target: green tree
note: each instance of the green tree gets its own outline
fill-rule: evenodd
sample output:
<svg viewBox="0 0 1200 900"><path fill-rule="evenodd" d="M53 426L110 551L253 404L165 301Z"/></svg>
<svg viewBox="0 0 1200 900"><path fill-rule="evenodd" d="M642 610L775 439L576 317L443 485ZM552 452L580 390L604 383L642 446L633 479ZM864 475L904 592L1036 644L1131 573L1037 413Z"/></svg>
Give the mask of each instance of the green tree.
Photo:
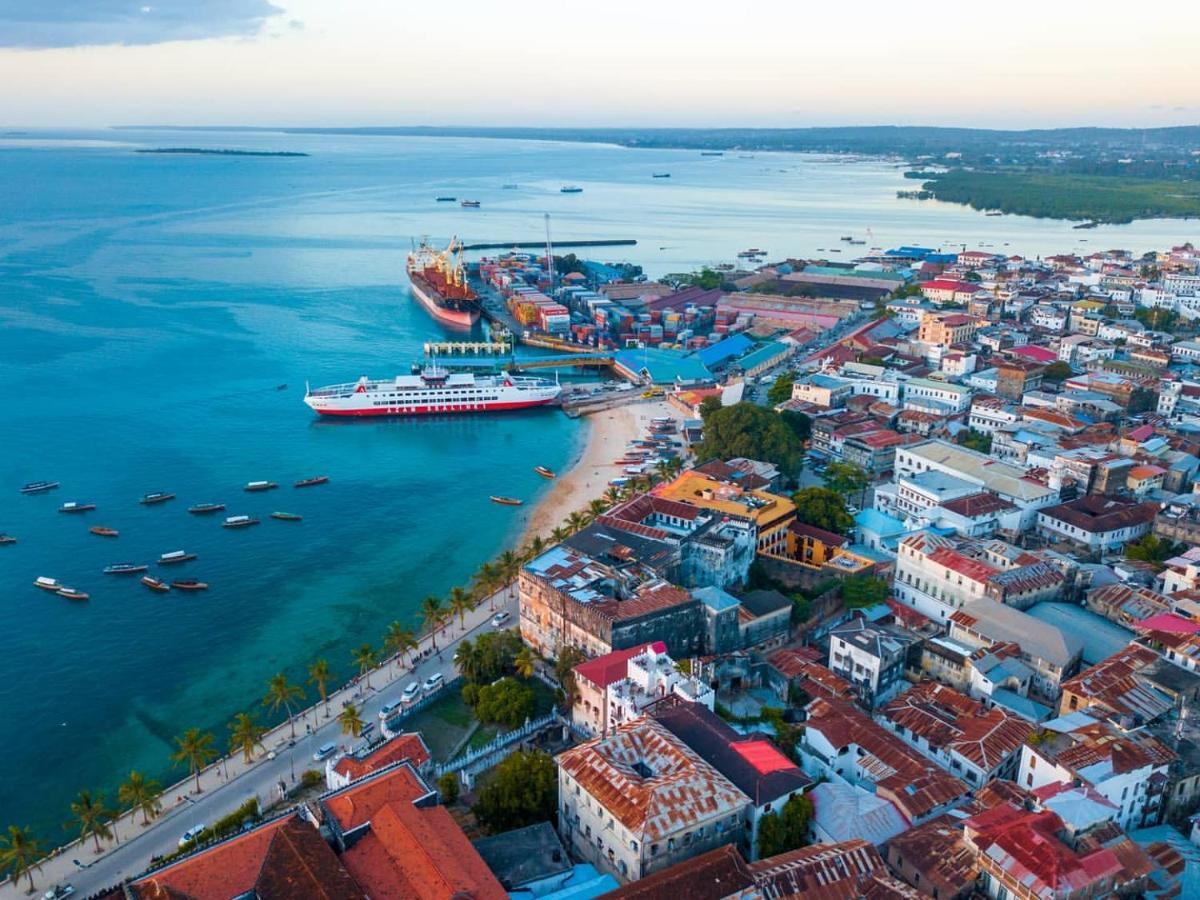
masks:
<svg viewBox="0 0 1200 900"><path fill-rule="evenodd" d="M10 825L6 835L0 838L0 871L8 874L15 884L23 877L27 877L29 888L27 893L34 893L33 871L41 871L40 860L42 856L42 849L37 839L32 836L28 828Z"/></svg>
<svg viewBox="0 0 1200 900"><path fill-rule="evenodd" d="M809 487L798 491L792 498L797 508L797 518L802 522L841 535L847 534L854 525L854 520L848 512L842 495L831 489L822 487Z"/></svg>
<svg viewBox="0 0 1200 900"><path fill-rule="evenodd" d="M828 488L844 496L850 496L863 493L870 482L870 477L862 468L852 463L842 462L833 462L827 468L825 474L825 482Z"/></svg>
<svg viewBox="0 0 1200 900"><path fill-rule="evenodd" d="M326 717L329 717L328 692L328 683L333 677L327 659L319 658L308 666L308 683L314 685L317 689L325 708Z"/></svg>
<svg viewBox="0 0 1200 900"><path fill-rule="evenodd" d="M1044 380L1054 382L1060 382L1070 377L1074 374L1072 368L1066 363L1061 361L1057 361L1047 366L1043 375Z"/></svg>
<svg viewBox="0 0 1200 900"><path fill-rule="evenodd" d="M781 419L793 432L802 443L807 442L811 437L811 419L807 414L794 410L784 410L778 414Z"/></svg>
<svg viewBox="0 0 1200 900"><path fill-rule="evenodd" d="M415 634L412 629L408 628L398 621L394 621L389 624L384 636L383 645L384 653L388 655L394 654L400 657L406 652L410 653L409 662L410 666L415 664L411 654L417 647L417 642Z"/></svg>
<svg viewBox="0 0 1200 900"><path fill-rule="evenodd" d="M1129 559L1150 563L1159 567L1166 561L1186 549L1185 545L1175 543L1148 532L1147 534L1138 539L1125 545L1124 554Z"/></svg>
<svg viewBox="0 0 1200 900"><path fill-rule="evenodd" d="M716 395L710 395L703 398L699 406L699 414L702 420L706 422L712 414L723 408L720 396Z"/></svg>
<svg viewBox="0 0 1200 900"><path fill-rule="evenodd" d="M553 528L550 535L551 543L558 544L570 537L570 532L564 525L558 525Z"/></svg>
<svg viewBox="0 0 1200 900"><path fill-rule="evenodd" d="M574 668L584 660L583 653L576 648L568 645L561 648L555 661L555 676L563 690L565 706L569 709L574 705L578 690Z"/></svg>
<svg viewBox="0 0 1200 900"><path fill-rule="evenodd" d="M436 632L442 619L443 611L440 599L430 594L422 602L421 609L423 622L429 631L433 650L437 652L436 637Z"/></svg>
<svg viewBox="0 0 1200 900"><path fill-rule="evenodd" d="M845 606L850 609L864 608L885 602L891 592L887 581L867 575L857 575L846 579L842 582L841 591L842 599Z"/></svg>
<svg viewBox="0 0 1200 900"><path fill-rule="evenodd" d="M253 758L253 751L256 746L263 747L261 739L266 729L256 723L250 715L244 712L237 714L228 726L230 733L230 753L242 752L245 763L250 764Z"/></svg>
<svg viewBox="0 0 1200 900"><path fill-rule="evenodd" d="M475 592L480 600L487 599L489 603L489 610L494 610L494 594L500 584L501 574L498 567L495 563L484 561L475 575L474 584Z"/></svg>
<svg viewBox="0 0 1200 900"><path fill-rule="evenodd" d="M980 432L973 428L970 428L964 431L960 431L957 437L957 441L960 445L984 454L990 454L992 443L992 435L985 432Z"/></svg>
<svg viewBox="0 0 1200 900"><path fill-rule="evenodd" d="M519 635L515 630L508 629L501 631L484 633L477 638L474 645L477 656L474 680L480 683L491 683L502 676L515 672L515 658L524 647Z"/></svg>
<svg viewBox="0 0 1200 900"><path fill-rule="evenodd" d="M476 716L483 722L501 724L511 729L519 727L532 715L535 709L536 698L533 689L511 677L505 677L494 683L480 686L475 707Z"/></svg>
<svg viewBox="0 0 1200 900"><path fill-rule="evenodd" d="M524 646L517 654L514 660L514 668L517 674L526 679L533 677L536 666L536 657L530 647Z"/></svg>
<svg viewBox="0 0 1200 900"><path fill-rule="evenodd" d="M505 549L498 558L496 563L502 580L504 585L510 585L517 580L522 564L521 560L517 553L510 549Z"/></svg>
<svg viewBox="0 0 1200 900"><path fill-rule="evenodd" d="M213 748L214 736L209 732L202 732L197 728L190 728L181 736L176 737L177 750L171 755L172 762L177 765L186 765L196 779L196 794L202 791L199 774L208 763L217 755Z"/></svg>
<svg viewBox="0 0 1200 900"><path fill-rule="evenodd" d="M293 704L303 700L304 692L300 686L290 683L284 673L280 672L273 676L268 683L268 690L263 700L263 705L270 709L272 713L277 713L281 707L285 710L290 727L291 737L295 738L295 728L293 708Z"/></svg>
<svg viewBox="0 0 1200 900"><path fill-rule="evenodd" d="M557 807L557 769L552 758L544 752L536 750L523 750L510 755L497 766L492 780L479 791L478 799L473 809L478 821L494 834L554 819Z"/></svg>
<svg viewBox="0 0 1200 900"><path fill-rule="evenodd" d="M474 602L470 594L461 587L455 586L451 591L448 603L448 612L459 617L460 629L465 630L465 615L474 609Z"/></svg>
<svg viewBox="0 0 1200 900"><path fill-rule="evenodd" d="M454 662L459 671L467 681L472 682L478 681L478 674L480 669L481 653L469 638L465 638L460 641L455 653Z"/></svg>
<svg viewBox="0 0 1200 900"><path fill-rule="evenodd" d="M365 723L359 708L352 703L348 703L339 714L338 719L342 734L347 734L353 737L358 737Z"/></svg>
<svg viewBox="0 0 1200 900"><path fill-rule="evenodd" d="M66 824L66 828L78 827L81 842L91 837L94 841L97 854L102 851L100 839L109 840L113 835L108 823L112 817L112 811L105 807L102 794L93 795L89 790L81 790L70 806L74 822Z"/></svg>
<svg viewBox="0 0 1200 900"><path fill-rule="evenodd" d="M443 804L448 805L455 803L458 799L460 786L457 772L447 772L437 779L437 788L442 800Z"/></svg>
<svg viewBox="0 0 1200 900"><path fill-rule="evenodd" d="M694 272L684 276L681 280L682 283L702 288L706 290L715 290L720 288L722 284L722 277L720 273L708 267L704 267L698 272Z"/></svg>
<svg viewBox="0 0 1200 900"><path fill-rule="evenodd" d="M769 389L767 395L767 399L770 404L775 405L781 404L791 399L794 380L794 375L789 371L785 371L778 376Z"/></svg>
<svg viewBox="0 0 1200 900"><path fill-rule="evenodd" d="M759 822L758 849L759 858L766 858L806 846L809 842L809 826L813 813L813 807L810 797L802 794L788 800L780 813L769 813Z"/></svg>
<svg viewBox="0 0 1200 900"><path fill-rule="evenodd" d="M134 811L140 811L143 816L143 826L149 825L151 819L156 817L161 809L160 797L162 792L159 783L155 780L147 778L135 769L118 788L118 803L125 808Z"/></svg>
<svg viewBox="0 0 1200 900"><path fill-rule="evenodd" d="M369 643L365 643L351 651L352 661L359 669L359 677L365 679L365 684L369 689L369 672L377 664L378 658L377 652Z"/></svg>
<svg viewBox="0 0 1200 900"><path fill-rule="evenodd" d="M726 459L741 457L771 462L787 475L792 475L800 469L802 457L802 444L790 427L775 413L751 403L741 402L713 412L705 419L703 440L697 449L697 461L701 463L714 459Z"/></svg>

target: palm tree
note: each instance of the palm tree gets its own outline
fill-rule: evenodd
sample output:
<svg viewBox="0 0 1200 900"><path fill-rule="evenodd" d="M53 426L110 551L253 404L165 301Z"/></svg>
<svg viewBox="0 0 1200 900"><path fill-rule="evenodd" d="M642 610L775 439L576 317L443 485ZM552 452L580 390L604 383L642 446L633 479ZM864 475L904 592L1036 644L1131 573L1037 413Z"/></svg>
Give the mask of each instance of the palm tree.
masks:
<svg viewBox="0 0 1200 900"><path fill-rule="evenodd" d="M607 510L607 504L603 499L597 498L590 501L588 505L587 513L593 520Z"/></svg>
<svg viewBox="0 0 1200 900"><path fill-rule="evenodd" d="M533 676L535 669L536 658L531 649L527 646L523 646L514 659L514 668L517 674L523 678L527 679Z"/></svg>
<svg viewBox="0 0 1200 900"><path fill-rule="evenodd" d="M469 638L464 638L459 644L454 657L454 662L462 675L469 681L477 681L480 657L479 651Z"/></svg>
<svg viewBox="0 0 1200 900"><path fill-rule="evenodd" d="M451 591L449 599L449 610L452 615L458 615L460 627L465 633L465 613L474 609L474 603L470 594L460 587L456 586Z"/></svg>
<svg viewBox="0 0 1200 900"><path fill-rule="evenodd" d="M622 497L622 492L617 486L609 486L604 495L604 498L610 507L615 505L621 501Z"/></svg>
<svg viewBox="0 0 1200 900"><path fill-rule="evenodd" d="M369 689L369 672L376 665L378 658L377 651L369 644L365 643L352 651L352 660L359 668L360 677L365 677L365 684Z"/></svg>
<svg viewBox="0 0 1200 900"><path fill-rule="evenodd" d="M497 566L490 562L485 561L480 567L474 578L474 589L480 600L486 598L489 602L489 610L494 609L493 596L500 576Z"/></svg>
<svg viewBox="0 0 1200 900"><path fill-rule="evenodd" d="M200 784L199 773L216 755L216 751L212 747L214 736L208 732L202 732L196 728L190 728L182 736L176 737L177 750L170 757L176 765L187 765L196 778L196 793L200 793L202 789Z"/></svg>
<svg viewBox="0 0 1200 900"><path fill-rule="evenodd" d="M384 652L388 654L395 654L399 656L414 649L416 645L414 632L398 621L393 621L388 627L384 637L383 644ZM414 664L410 656L410 665Z"/></svg>
<svg viewBox="0 0 1200 900"><path fill-rule="evenodd" d="M546 547L546 541L541 535L534 535L522 553L522 555L527 562L532 560L541 555Z"/></svg>
<svg viewBox="0 0 1200 900"><path fill-rule="evenodd" d="M0 837L0 871L8 872L15 885L23 876L27 876L29 885L28 893L34 892L33 870L41 871L40 860L42 856L42 850L36 838L31 835L28 828L10 825L6 836Z"/></svg>
<svg viewBox="0 0 1200 900"><path fill-rule="evenodd" d="M566 526L571 533L575 533L582 529L587 523L585 515L579 511L572 511L568 516L565 522Z"/></svg>
<svg viewBox="0 0 1200 900"><path fill-rule="evenodd" d="M521 558L517 553L510 549L505 549L498 558L497 563L501 576L505 585L508 586L517 580L522 564Z"/></svg>
<svg viewBox="0 0 1200 900"><path fill-rule="evenodd" d="M436 637L436 631L439 625L442 613L441 602L436 596L431 595L426 597L422 603L421 609L423 621L428 628L430 633L433 650L437 652Z"/></svg>
<svg viewBox="0 0 1200 900"><path fill-rule="evenodd" d="M561 543L570 536L570 533L562 524L554 527L550 535L551 542L556 544Z"/></svg>
<svg viewBox="0 0 1200 900"><path fill-rule="evenodd" d="M142 773L135 771L130 772L128 779L118 787L118 803L132 811L141 811L143 815L143 826L149 825L150 819L156 817L161 809L159 798L161 791L158 781L147 779Z"/></svg>
<svg viewBox="0 0 1200 900"><path fill-rule="evenodd" d="M86 840L90 835L95 841L96 853L102 853L101 839L109 839L114 835L108 825L113 813L104 806L102 794L93 795L89 790L81 790L70 808L75 821L64 826L69 829L78 824L80 831L80 840Z"/></svg>
<svg viewBox="0 0 1200 900"><path fill-rule="evenodd" d="M291 737L295 738L295 727L292 704L297 703L304 698L304 690L298 685L291 684L284 673L279 672L268 681L268 691L263 700L263 705L267 707L275 714L281 706L286 710L291 731Z"/></svg>
<svg viewBox="0 0 1200 900"><path fill-rule="evenodd" d="M361 730L365 724L358 708L351 703L346 705L343 709L338 718L341 728L342 733L351 735L353 737L358 737Z"/></svg>
<svg viewBox="0 0 1200 900"><path fill-rule="evenodd" d="M330 714L328 699L328 684L333 676L329 665L326 659L318 658L308 668L308 678L307 683L315 685L324 704L327 719Z"/></svg>
<svg viewBox="0 0 1200 900"><path fill-rule="evenodd" d="M244 761L247 765L252 762L254 746L262 747L261 739L266 729L255 723L249 714L243 712L237 714L228 726L231 733L230 740L230 753L242 752Z"/></svg>

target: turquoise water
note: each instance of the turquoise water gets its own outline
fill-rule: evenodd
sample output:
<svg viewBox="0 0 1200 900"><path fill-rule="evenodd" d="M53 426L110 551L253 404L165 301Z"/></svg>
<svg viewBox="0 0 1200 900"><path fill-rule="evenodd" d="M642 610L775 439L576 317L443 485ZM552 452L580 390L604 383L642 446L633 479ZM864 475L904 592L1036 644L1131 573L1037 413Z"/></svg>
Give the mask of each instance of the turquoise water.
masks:
<svg viewBox="0 0 1200 900"><path fill-rule="evenodd" d="M62 839L69 798L82 787L111 791L122 774L135 766L169 782L172 736L191 726L215 730L222 743L233 712L258 709L264 681L279 669L302 681L305 664L322 654L349 677L349 648L378 638L392 618L416 622L416 607L429 592L443 595L514 538L528 512L489 504L490 492L534 498L548 487L530 466L563 467L579 449L579 426L552 412L387 422L319 423L300 401L305 379L317 384L404 372L424 341L443 335L403 291L403 256L413 238L459 234L467 240L538 240L549 210L557 238L638 238L639 246L611 251L658 274L728 259L747 245L807 255L851 232L884 243L1010 243L1012 252L1045 253L1089 247L1065 224L979 214L941 204L895 200L904 180L893 165L786 156L700 158L694 153L500 141L138 132L43 132L0 139L0 378L7 398L0 426L0 529L21 539L0 552L0 741L11 777L0 780L0 823L31 823L50 843ZM207 594L157 596L135 584L99 574L108 562L145 561L177 548L200 554L182 572L212 584ZM1157 222L1087 232L1090 246L1124 245L1140 251L1188 238L1181 223ZM305 520L232 532L184 512L187 504L224 501L230 513L301 512ZM307 159L137 155L131 148L181 145L307 150ZM38 575L51 576L92 594L87 604L73 604L30 587ZM35 478L60 480L61 490L41 497L19 497L16 488ZM73 518L54 511L67 499L95 502L97 512ZM174 490L178 500L148 509L135 501L148 490ZM240 487L255 478L280 481L280 491L248 496ZM289 482L315 473L332 476L327 486L295 492ZM441 193L483 201L480 211L432 202ZM87 535L90 523L120 528L116 541ZM560 195L564 183L581 184L584 194Z"/></svg>

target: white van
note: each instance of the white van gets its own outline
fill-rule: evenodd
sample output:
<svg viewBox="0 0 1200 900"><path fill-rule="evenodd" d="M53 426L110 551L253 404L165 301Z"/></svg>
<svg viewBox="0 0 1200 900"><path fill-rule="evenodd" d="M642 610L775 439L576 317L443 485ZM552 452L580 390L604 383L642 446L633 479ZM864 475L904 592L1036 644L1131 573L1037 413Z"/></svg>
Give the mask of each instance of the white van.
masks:
<svg viewBox="0 0 1200 900"><path fill-rule="evenodd" d="M185 831L178 841L178 846L183 847L196 840L205 829L206 825L199 824Z"/></svg>
<svg viewBox="0 0 1200 900"><path fill-rule="evenodd" d="M324 760L333 755L336 750L336 744L331 742L321 745L313 754L313 760L318 762Z"/></svg>
<svg viewBox="0 0 1200 900"><path fill-rule="evenodd" d="M440 673L436 673L432 675L424 682L423 687L424 691L428 693L435 691L442 686L445 677Z"/></svg>
<svg viewBox="0 0 1200 900"><path fill-rule="evenodd" d="M403 702L399 699L395 699L384 704L379 711L379 719L385 720L395 713L401 706Z"/></svg>

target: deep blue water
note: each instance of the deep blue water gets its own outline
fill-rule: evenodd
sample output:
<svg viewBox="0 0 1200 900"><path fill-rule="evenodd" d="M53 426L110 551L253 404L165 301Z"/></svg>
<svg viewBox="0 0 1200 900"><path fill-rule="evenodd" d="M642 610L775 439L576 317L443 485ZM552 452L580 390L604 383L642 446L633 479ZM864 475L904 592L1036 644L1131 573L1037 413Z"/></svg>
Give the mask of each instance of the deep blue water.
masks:
<svg viewBox="0 0 1200 900"><path fill-rule="evenodd" d="M580 428L556 413L359 423L319 423L301 402L302 386L405 372L425 341L443 334L403 291L403 254L421 234L477 240L539 240L546 210L557 238L634 237L640 245L611 252L659 274L728 259L746 245L808 255L851 232L885 243L1010 243L1013 252L1046 253L1089 247L1067 224L982 215L948 205L895 200L904 182L894 166L787 156L701 158L693 153L505 141L144 132L44 133L0 139L0 378L6 402L0 425L0 528L21 541L0 551L0 738L10 776L0 780L0 824L31 823L51 843L62 839L69 798L82 787L112 791L122 775L135 766L169 783L172 737L191 725L215 730L222 744L233 712L257 709L265 680L279 669L302 681L305 664L323 654L347 677L350 647L378 639L392 618L412 620L423 596L448 592L517 535L526 512L488 503L494 491L533 499L548 487L530 466L563 467L579 447ZM152 595L139 585L99 574L108 562L149 560L176 548L200 554L185 572L212 584L205 595ZM1139 251L1188 238L1181 223L1159 222L1087 232L1090 246L1123 245ZM305 515L300 524L270 521L242 532L185 513L187 504L224 501L230 514L287 510ZM307 159L138 155L131 148L183 145L307 150ZM92 593L88 604L74 604L30 587L42 574ZM35 478L60 480L61 490L39 497L18 496L17 487ZM99 510L77 518L55 512L66 499L95 502ZM178 500L148 509L135 501L148 490L174 490ZM249 496L240 487L254 478L277 480L280 491ZM480 211L432 202L440 193L482 200ZM293 479L330 474L330 485L296 492ZM90 523L120 528L116 541L87 535ZM564 183L583 185L584 194L560 195Z"/></svg>

